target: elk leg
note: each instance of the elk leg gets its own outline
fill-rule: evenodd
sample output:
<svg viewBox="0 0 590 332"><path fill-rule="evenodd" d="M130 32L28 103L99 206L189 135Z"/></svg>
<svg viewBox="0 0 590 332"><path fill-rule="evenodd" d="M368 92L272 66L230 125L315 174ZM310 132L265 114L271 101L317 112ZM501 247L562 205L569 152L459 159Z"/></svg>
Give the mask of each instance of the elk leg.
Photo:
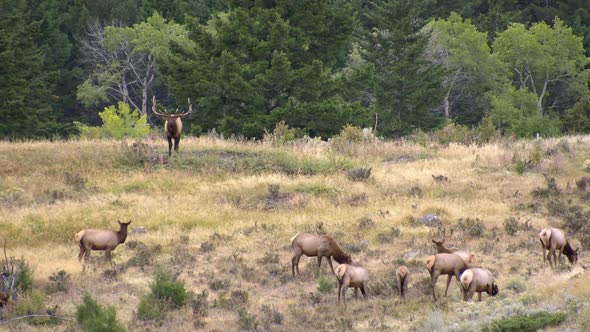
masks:
<svg viewBox="0 0 590 332"><path fill-rule="evenodd" d="M174 150L177 154L178 152L179 146L180 136L179 136L175 138L174 139Z"/></svg>
<svg viewBox="0 0 590 332"><path fill-rule="evenodd" d="M557 267L557 264L562 265L562 250L558 250L557 258L558 256L556 265Z"/></svg>
<svg viewBox="0 0 590 332"><path fill-rule="evenodd" d="M434 299L434 301L437 301L435 290L436 283L440 275L440 272L431 271L431 280L432 292Z"/></svg>
<svg viewBox="0 0 590 332"><path fill-rule="evenodd" d="M544 244L542 240L540 240L541 244L542 244L543 256L543 263L545 266L547 258L546 257L546 249Z"/></svg>
<svg viewBox="0 0 590 332"><path fill-rule="evenodd" d="M85 251L82 246L80 246L80 250L78 256L79 263L80 262L82 262L82 257L84 256L85 252Z"/></svg>
<svg viewBox="0 0 590 332"><path fill-rule="evenodd" d="M171 156L172 144L172 138L168 136L167 138L169 147L169 157Z"/></svg>
<svg viewBox="0 0 590 332"><path fill-rule="evenodd" d="M341 292L343 283L342 280L339 279L338 282L338 304L340 304Z"/></svg>
<svg viewBox="0 0 590 332"><path fill-rule="evenodd" d="M448 275L446 286L445 292L444 296L447 297L448 287L449 289L450 283L451 281L453 276L452 275Z"/></svg>
<svg viewBox="0 0 590 332"><path fill-rule="evenodd" d="M328 256L327 259L329 266L334 276L335 274L336 276L333 266L332 261L330 256Z"/></svg>
<svg viewBox="0 0 590 332"><path fill-rule="evenodd" d="M355 287L354 289L354 293L355 299L358 299L358 293L359 287Z"/></svg>
<svg viewBox="0 0 590 332"><path fill-rule="evenodd" d="M342 283L343 282L341 293L342 293L342 297L344 304L345 306L346 304L346 300L345 295L347 290L349 286L350 280L347 276L344 276Z"/></svg>
<svg viewBox="0 0 590 332"><path fill-rule="evenodd" d="M318 258L317 257L318 265L318 279L321 275L321 263L323 256L319 255L317 256Z"/></svg>
<svg viewBox="0 0 590 332"><path fill-rule="evenodd" d="M480 292L478 292L478 299L480 303L482 300L482 293Z"/></svg>
<svg viewBox="0 0 590 332"><path fill-rule="evenodd" d="M112 259L111 254L111 250L107 249L105 252L105 262L110 262Z"/></svg>
<svg viewBox="0 0 590 332"><path fill-rule="evenodd" d="M296 254L292 257L292 273L294 278L296 276L295 271L297 268L297 273L299 273L298 268L299 261L300 257L300 255Z"/></svg>
<svg viewBox="0 0 590 332"><path fill-rule="evenodd" d="M368 296L366 289L367 289L367 286L365 282L363 282L360 288L362 294L365 299L369 297Z"/></svg>

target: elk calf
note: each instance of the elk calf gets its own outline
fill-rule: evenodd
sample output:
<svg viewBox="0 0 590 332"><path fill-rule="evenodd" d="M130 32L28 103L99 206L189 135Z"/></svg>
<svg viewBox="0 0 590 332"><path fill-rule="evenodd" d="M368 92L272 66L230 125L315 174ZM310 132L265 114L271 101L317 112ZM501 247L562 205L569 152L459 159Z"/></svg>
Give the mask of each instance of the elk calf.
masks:
<svg viewBox="0 0 590 332"><path fill-rule="evenodd" d="M398 285L399 293L401 298L405 298L407 291L409 280L409 271L407 267L403 265L402 265L397 269Z"/></svg>
<svg viewBox="0 0 590 332"><path fill-rule="evenodd" d="M492 276L491 272L486 269L478 268L471 268L462 273L460 280L463 292L463 300L468 301L472 298L475 292L478 292L478 298L481 303L482 300L481 293L484 292L491 296L496 296L499 292L498 286L495 282L495 278Z"/></svg>
<svg viewBox="0 0 590 332"><path fill-rule="evenodd" d="M348 287L355 288L355 295L358 295L357 291L359 288L364 298L368 298L367 291L367 285L369 278L367 269L361 265L357 263L346 263L339 265L336 269L336 277L338 281L339 285L338 290L338 302L340 305L340 297L342 296L345 305L346 301L345 295Z"/></svg>

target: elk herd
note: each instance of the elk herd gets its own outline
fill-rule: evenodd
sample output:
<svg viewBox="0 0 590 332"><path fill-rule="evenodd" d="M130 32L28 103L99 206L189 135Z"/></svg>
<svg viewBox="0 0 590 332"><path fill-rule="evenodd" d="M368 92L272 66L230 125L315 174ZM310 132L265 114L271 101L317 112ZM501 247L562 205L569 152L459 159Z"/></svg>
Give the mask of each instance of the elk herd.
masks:
<svg viewBox="0 0 590 332"><path fill-rule="evenodd" d="M299 262L302 255L309 257L317 257L318 272L320 276L322 259L326 258L329 266L338 283L338 304L341 299L346 303L346 292L348 288L353 288L357 297L359 289L364 298L368 297L369 272L361 263L352 261L351 256L343 251L332 237L325 235L320 235L305 233L299 233L290 239L293 255L291 261L292 274L295 279L299 274ZM469 301L477 291L479 301L483 300L480 293L485 292L490 296L495 296L500 292L495 278L489 270L473 266L477 260L475 255L459 249L444 247L444 240L439 241L432 239L438 254L428 256L424 262L426 268L430 275L433 300L437 301L435 288L438 278L443 275L447 275L445 298L453 277L459 282L462 292L464 301ZM120 244L125 242L127 235L127 230L130 220L126 223L118 221L120 227L119 231L100 229L89 229L80 231L74 236L79 249L78 260L82 262L84 272L91 250L105 251L105 260L110 261L112 251ZM544 264L548 260L551 267L556 268L561 262L561 254L564 254L572 265L577 264L579 247L574 250L566 239L564 232L557 228L545 228L538 234L542 247ZM402 300L407 295L410 273L409 269L402 264L396 271L398 292ZM335 270L333 266L332 257L339 265Z"/></svg>

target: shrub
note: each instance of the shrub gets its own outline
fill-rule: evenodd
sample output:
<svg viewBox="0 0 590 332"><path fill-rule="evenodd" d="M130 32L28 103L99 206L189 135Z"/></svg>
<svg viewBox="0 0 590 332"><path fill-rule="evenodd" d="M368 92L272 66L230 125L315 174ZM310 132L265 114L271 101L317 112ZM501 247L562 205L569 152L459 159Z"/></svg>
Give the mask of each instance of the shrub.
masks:
<svg viewBox="0 0 590 332"><path fill-rule="evenodd" d="M354 126L350 125L345 125L342 129L339 135L338 135L343 141L351 143L359 143L362 141L363 137L363 132L361 128L359 127Z"/></svg>
<svg viewBox="0 0 590 332"><path fill-rule="evenodd" d="M263 330L270 330L272 325L282 325L284 318L283 314L280 312L273 306L267 304L263 304L261 308L261 315L260 313L261 322L263 326Z"/></svg>
<svg viewBox="0 0 590 332"><path fill-rule="evenodd" d="M207 290L203 290L200 294L194 294L191 298L190 305L192 309L193 315L193 316L198 317L207 317L208 315L208 311L209 307L208 302L208 292Z"/></svg>
<svg viewBox="0 0 590 332"><path fill-rule="evenodd" d="M544 311L526 315L518 315L507 318L494 321L482 329L483 332L496 332L494 331L503 332L535 332L549 326L556 326L565 320L567 314L560 312L546 312Z"/></svg>
<svg viewBox="0 0 590 332"><path fill-rule="evenodd" d="M514 291L516 293L521 293L525 291L526 291L527 287L525 283L519 280L511 280L511 281L507 283L506 288L507 289Z"/></svg>
<svg viewBox="0 0 590 332"><path fill-rule="evenodd" d="M18 298L18 301L12 303L6 310L6 318L11 318L32 315L44 315L48 312L46 307L47 297L40 289L32 289L31 291L27 292ZM40 325L49 323L52 319L46 316L44 317L32 317L27 321L34 325Z"/></svg>
<svg viewBox="0 0 590 332"><path fill-rule="evenodd" d="M239 312L239 316L238 323L242 331L243 330L249 331L253 331L257 330L258 326L258 322L256 316L252 314L248 313L249 312L245 309L240 309Z"/></svg>
<svg viewBox="0 0 590 332"><path fill-rule="evenodd" d="M377 242L381 244L392 243L394 239L398 238L399 237L401 233L400 229L395 226L393 226L388 230L384 232L381 232L377 234Z"/></svg>
<svg viewBox="0 0 590 332"><path fill-rule="evenodd" d="M61 270L55 273L48 277L51 283L47 286L47 293L53 293L61 291L65 292L69 289L71 282L71 277L65 270Z"/></svg>
<svg viewBox="0 0 590 332"><path fill-rule="evenodd" d="M505 233L511 236L516 234L519 228L519 224L517 219L513 217L508 217L510 218L505 219L503 224L504 226Z"/></svg>
<svg viewBox="0 0 590 332"><path fill-rule="evenodd" d="M320 292L325 293L332 291L335 287L335 285L334 280L330 277L322 276L319 280L319 284L318 289Z"/></svg>
<svg viewBox="0 0 590 332"><path fill-rule="evenodd" d="M124 332L125 330L123 326L116 318L116 313L115 308L111 306L104 308L93 299L89 293L85 293L83 296L83 303L78 306L76 314L77 320L83 331L96 332Z"/></svg>
<svg viewBox="0 0 590 332"><path fill-rule="evenodd" d="M138 306L137 315L138 319L143 320L162 320L165 316L165 309L163 305L156 299L150 294L146 294L142 296L142 297Z"/></svg>
<svg viewBox="0 0 590 332"><path fill-rule="evenodd" d="M485 226L482 221L477 218L468 218L464 219L460 218L458 223L457 228L466 234L472 237L482 237L485 231Z"/></svg>
<svg viewBox="0 0 590 332"><path fill-rule="evenodd" d="M447 331L447 324L445 323L444 316L442 312L438 310L433 311L429 312L423 325L421 330L425 332L440 332Z"/></svg>
<svg viewBox="0 0 590 332"><path fill-rule="evenodd" d="M99 113L103 123L102 127L98 128L89 126L78 122L73 122L80 133L80 137L89 139L100 138L113 138L120 139L126 137L133 138L146 137L149 133L149 128L146 115L140 115L137 110L131 112L130 105L119 101L118 108L112 105L104 109L104 111Z"/></svg>
<svg viewBox="0 0 590 332"><path fill-rule="evenodd" d="M183 283L175 280L177 278L168 273L162 271L157 274L155 281L151 285L152 294L155 299L168 303L173 307L177 308L182 306L186 303L187 299L187 294Z"/></svg>
<svg viewBox="0 0 590 332"><path fill-rule="evenodd" d="M369 179L371 175L371 168L354 168L347 171L346 170L346 175L349 180L352 181L365 181Z"/></svg>
<svg viewBox="0 0 590 332"><path fill-rule="evenodd" d="M451 122L444 127L436 131L434 134L437 140L440 144L447 145L450 143L459 143L468 144L473 141L473 135L471 131L468 127Z"/></svg>
<svg viewBox="0 0 590 332"><path fill-rule="evenodd" d="M518 160L514 165L514 169L517 174L521 175L527 170L528 166L526 162L522 160Z"/></svg>
<svg viewBox="0 0 590 332"><path fill-rule="evenodd" d="M269 142L275 145L282 145L286 143L291 142L306 135L305 130L300 128L289 128L285 121L281 121L276 124L274 129L272 133L265 132L263 138L264 142Z"/></svg>

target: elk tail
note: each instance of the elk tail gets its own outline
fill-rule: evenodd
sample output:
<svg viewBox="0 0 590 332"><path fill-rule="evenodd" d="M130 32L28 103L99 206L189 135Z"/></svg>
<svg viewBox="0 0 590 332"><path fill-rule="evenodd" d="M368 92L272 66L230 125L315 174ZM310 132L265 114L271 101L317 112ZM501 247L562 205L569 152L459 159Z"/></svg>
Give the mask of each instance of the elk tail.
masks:
<svg viewBox="0 0 590 332"><path fill-rule="evenodd" d="M337 279L341 281L346 271L348 265L346 264L342 264L338 266L335 271Z"/></svg>
<svg viewBox="0 0 590 332"><path fill-rule="evenodd" d="M429 272L433 271L432 270L432 268L435 262L436 256L432 255L432 256L427 257L425 261L426 266Z"/></svg>
<svg viewBox="0 0 590 332"><path fill-rule="evenodd" d="M461 280L461 285L463 289L468 289L470 285L473 280L474 276L474 274L472 270L467 270L461 275L460 282Z"/></svg>
<svg viewBox="0 0 590 332"><path fill-rule="evenodd" d="M293 244L294 240L302 233L298 233L290 239L291 244L293 247Z"/></svg>

